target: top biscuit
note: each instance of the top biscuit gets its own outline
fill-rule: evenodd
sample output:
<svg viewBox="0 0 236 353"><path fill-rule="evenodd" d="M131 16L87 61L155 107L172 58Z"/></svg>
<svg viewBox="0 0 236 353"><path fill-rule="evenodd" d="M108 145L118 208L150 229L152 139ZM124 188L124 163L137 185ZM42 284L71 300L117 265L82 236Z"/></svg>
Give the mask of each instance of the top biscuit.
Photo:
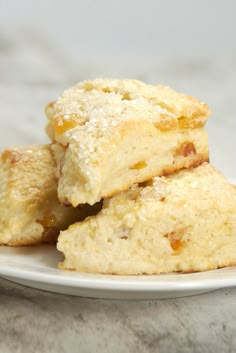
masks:
<svg viewBox="0 0 236 353"><path fill-rule="evenodd" d="M208 106L204 103L193 97L178 93L171 88L159 85L149 85L137 80L109 80L97 79L93 81L84 81L67 90L55 101L48 104L46 108L46 114L49 119L52 119L53 129L56 139L60 139L69 130L77 126L81 126L88 122L92 125L93 123L98 128L108 128L114 126L114 121L129 120L146 120L150 121L157 127L164 130L171 130L181 128L185 129L190 128L202 127L210 113ZM50 133L48 134L53 137Z"/></svg>
<svg viewBox="0 0 236 353"><path fill-rule="evenodd" d="M88 202L92 204L102 198L125 189L135 183L145 181L153 176L175 171L186 166L173 160L163 161L158 166L152 161L148 161L155 152L156 160L167 152L162 149L160 157L157 151L164 143L169 147L168 151L174 155L176 151L184 143L191 143L193 154L199 157L199 162L193 161L193 166L208 159L208 149L205 135L201 135L202 144L197 151L193 135L201 133L209 114L209 109L206 104L195 98L178 93L168 87L151 85L135 80L98 79L93 81L85 81L67 90L54 102L47 105L46 114L49 120L47 132L51 139L64 146L64 156L60 159L59 197L62 202L69 203L75 206L79 203ZM137 165L134 175L125 175L124 169L129 169ZM111 163L111 158L116 163L120 163L119 174L111 173L117 168L117 164ZM180 133L173 144L172 136L176 133ZM112 184L109 175L113 177L113 187L107 187L107 183ZM166 142L161 138L166 134ZM150 151L149 145L154 146ZM188 130L193 130L191 135ZM134 149L139 151L134 153ZM127 163L123 163L126 158Z"/></svg>

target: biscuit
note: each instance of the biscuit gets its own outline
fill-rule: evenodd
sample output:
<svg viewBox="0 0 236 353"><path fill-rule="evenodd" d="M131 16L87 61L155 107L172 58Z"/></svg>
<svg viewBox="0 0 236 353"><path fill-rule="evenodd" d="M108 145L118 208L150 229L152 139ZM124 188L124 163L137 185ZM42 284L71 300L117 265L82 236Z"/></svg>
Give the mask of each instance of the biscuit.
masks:
<svg viewBox="0 0 236 353"><path fill-rule="evenodd" d="M200 166L195 168L181 171L173 175L165 177L156 177L144 186L135 185L128 190L104 201L103 209L96 215L76 224L70 226L68 230L60 233L57 246L58 250L64 253L65 258L58 268L83 272L126 275L143 274L156 274L172 272L183 272L204 271L229 266L236 265L236 191L218 171L205 162Z"/></svg>
<svg viewBox="0 0 236 353"><path fill-rule="evenodd" d="M1 154L0 169L0 244L14 246L27 245L46 242L55 242L60 230L66 229L70 224L83 219L88 215L94 214L99 208L98 205L80 207L76 209L63 207L60 203L57 197L57 190L56 167L49 145L42 146L15 147L6 150Z"/></svg>
<svg viewBox="0 0 236 353"><path fill-rule="evenodd" d="M85 203L93 204L103 198L111 196L121 191L126 190L135 183L139 183L150 179L154 176L159 176L169 174L184 168L198 165L209 160L207 134L204 128L209 112L207 105L194 98L178 93L167 87L149 85L133 80L99 80L85 81L66 91L54 102L50 103L46 108L46 114L49 120L46 131L54 143L54 151L58 166L58 195L61 202L75 206Z"/></svg>

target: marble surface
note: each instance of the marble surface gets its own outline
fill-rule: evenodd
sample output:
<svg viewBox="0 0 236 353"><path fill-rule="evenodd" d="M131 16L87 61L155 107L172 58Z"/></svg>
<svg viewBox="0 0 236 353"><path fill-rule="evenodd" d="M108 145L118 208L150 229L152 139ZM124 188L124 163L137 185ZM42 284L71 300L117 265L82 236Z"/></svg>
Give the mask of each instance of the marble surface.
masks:
<svg viewBox="0 0 236 353"><path fill-rule="evenodd" d="M236 349L236 288L221 290L198 296L154 301L109 301L66 296L54 294L28 288L0 279L0 352L6 353L37 352L93 352L97 349L101 352L184 353L234 353ZM91 66L83 65L76 67L75 62L46 40L40 33L28 29L13 27L9 28L1 27L0 32L0 149L10 144L24 144L47 142L43 129L45 122L43 110L45 103L53 99L66 87L82 79L99 76L135 77L151 82L158 82L172 86L179 90L195 95L209 103L213 113L208 125L210 140L212 162L229 177L236 177L235 133L236 129L235 108L236 74L236 61L234 57L190 59L186 60L170 58L150 60L150 62L137 61L124 64L115 61Z"/></svg>

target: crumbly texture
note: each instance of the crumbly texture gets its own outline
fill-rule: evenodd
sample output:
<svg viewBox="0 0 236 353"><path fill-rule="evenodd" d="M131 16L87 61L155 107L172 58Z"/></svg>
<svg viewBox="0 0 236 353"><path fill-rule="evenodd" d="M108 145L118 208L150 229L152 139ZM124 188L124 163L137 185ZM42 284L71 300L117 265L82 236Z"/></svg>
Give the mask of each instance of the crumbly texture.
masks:
<svg viewBox="0 0 236 353"><path fill-rule="evenodd" d="M58 166L59 185L58 190L59 199L64 203L70 203L74 206L83 203L93 204L102 198L110 196L120 191L125 190L135 183L143 182L157 175L163 175L184 168L198 165L204 161L208 161L208 149L207 136L204 128L209 112L207 105L194 98L178 93L167 87L149 85L133 80L96 80L92 81L85 81L66 91L54 102L50 103L46 108L48 119L47 133L60 147L54 146L54 151Z"/></svg>
<svg viewBox="0 0 236 353"><path fill-rule="evenodd" d="M60 230L66 229L70 224L83 219L88 215L94 214L89 206L81 207L74 209L70 207L66 208L61 205L57 197L57 189L56 166L49 145L41 146L15 147L6 150L1 154L0 170L0 244L13 246L28 245L46 242L55 242ZM96 204L93 209L97 208Z"/></svg>
<svg viewBox="0 0 236 353"><path fill-rule="evenodd" d="M184 272L203 271L228 266L236 265L236 189L217 171L209 164L205 163L197 168L182 171L167 177L157 177L143 186L136 186L109 199L105 200L103 208L98 214L71 226L65 231L60 233L57 246L59 251L63 252L65 259L58 266L62 269L94 273L129 275L140 274L155 274L179 271Z"/></svg>

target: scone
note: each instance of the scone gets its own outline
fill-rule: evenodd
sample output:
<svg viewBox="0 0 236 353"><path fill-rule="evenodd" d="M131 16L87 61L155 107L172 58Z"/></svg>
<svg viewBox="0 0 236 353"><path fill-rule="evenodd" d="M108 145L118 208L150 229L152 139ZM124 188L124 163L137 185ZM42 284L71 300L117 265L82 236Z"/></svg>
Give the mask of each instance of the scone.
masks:
<svg viewBox="0 0 236 353"><path fill-rule="evenodd" d="M17 246L47 242L55 242L60 230L65 229L71 224L75 222L83 219L88 215L94 214L99 209L99 205L89 206L85 206L74 209L72 207L66 208L61 205L57 197L57 190L56 167L55 162L52 156L50 146L45 146L18 147L6 149L2 154L0 165L0 244L5 245Z"/></svg>
<svg viewBox="0 0 236 353"><path fill-rule="evenodd" d="M65 259L59 266L61 269L74 270L82 272L129 275L134 274L157 274L177 271L186 272L211 270L222 267L236 265L236 191L218 171L208 164L204 164L196 168L181 171L171 176L154 178L147 186L136 186L105 201L103 208L96 216L89 217L85 221L70 226L68 230L60 233L58 240L58 250L64 253Z"/></svg>
<svg viewBox="0 0 236 353"><path fill-rule="evenodd" d="M75 206L85 203L93 204L103 198L111 196L123 190L127 190L131 185L148 180L155 176L170 174L181 169L196 166L208 160L208 147L207 134L204 129L209 112L207 105L194 98L178 93L167 87L149 85L133 80L97 80L91 81L85 81L66 91L54 102L50 103L46 108L46 113L49 120L46 131L54 143L54 150L58 164L58 174L59 180L58 195L61 202Z"/></svg>

